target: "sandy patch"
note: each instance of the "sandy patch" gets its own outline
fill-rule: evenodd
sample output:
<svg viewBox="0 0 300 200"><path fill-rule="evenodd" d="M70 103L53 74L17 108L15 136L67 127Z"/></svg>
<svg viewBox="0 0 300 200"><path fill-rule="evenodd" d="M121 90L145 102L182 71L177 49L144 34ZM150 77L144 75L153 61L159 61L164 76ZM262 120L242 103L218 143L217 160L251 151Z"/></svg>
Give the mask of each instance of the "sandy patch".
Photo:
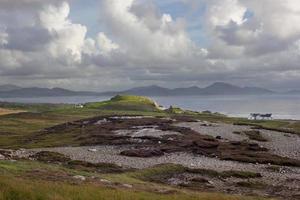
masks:
<svg viewBox="0 0 300 200"><path fill-rule="evenodd" d="M14 110L2 108L0 108L0 116L10 114L19 113L24 112L26 111L20 110Z"/></svg>

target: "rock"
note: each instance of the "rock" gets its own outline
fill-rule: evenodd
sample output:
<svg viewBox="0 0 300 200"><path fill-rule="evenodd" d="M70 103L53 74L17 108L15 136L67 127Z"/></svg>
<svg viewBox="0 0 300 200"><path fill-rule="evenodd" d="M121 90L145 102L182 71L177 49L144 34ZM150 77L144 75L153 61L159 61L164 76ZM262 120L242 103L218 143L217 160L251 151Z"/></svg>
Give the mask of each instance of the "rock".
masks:
<svg viewBox="0 0 300 200"><path fill-rule="evenodd" d="M123 187L128 188L133 188L133 186L129 184L122 184Z"/></svg>
<svg viewBox="0 0 300 200"><path fill-rule="evenodd" d="M219 145L220 144L216 141L210 141L202 140L198 140L193 142L199 147L202 148L217 148Z"/></svg>
<svg viewBox="0 0 300 200"><path fill-rule="evenodd" d="M85 181L87 179L83 176L79 175L75 175L74 177L73 175L73 178L78 180Z"/></svg>
<svg viewBox="0 0 300 200"><path fill-rule="evenodd" d="M1 150L0 148L0 154L6 158L11 158L13 153L13 151L11 150Z"/></svg>
<svg viewBox="0 0 300 200"><path fill-rule="evenodd" d="M208 181L209 184L213 185L215 183L212 181Z"/></svg>
<svg viewBox="0 0 300 200"><path fill-rule="evenodd" d="M4 160L5 158L1 153L0 156L0 160Z"/></svg>
<svg viewBox="0 0 300 200"><path fill-rule="evenodd" d="M63 163L68 162L72 159L70 157L66 156L63 154L55 152L45 151L41 151L34 154L29 157L42 162L55 163Z"/></svg>
<svg viewBox="0 0 300 200"><path fill-rule="evenodd" d="M300 192L297 193L292 195L293 198L298 199L299 198L300 200Z"/></svg>
<svg viewBox="0 0 300 200"><path fill-rule="evenodd" d="M90 148L92 149L88 149L88 151L93 152L97 152L98 150L94 148Z"/></svg>
<svg viewBox="0 0 300 200"><path fill-rule="evenodd" d="M164 189L157 189L156 192L162 194L175 194L177 191L176 190Z"/></svg>
<svg viewBox="0 0 300 200"><path fill-rule="evenodd" d="M131 157L152 157L161 156L165 154L160 150L158 149L134 149L132 150L126 150L121 152L120 155Z"/></svg>
<svg viewBox="0 0 300 200"><path fill-rule="evenodd" d="M216 139L222 139L222 137L220 136L216 136Z"/></svg>
<svg viewBox="0 0 300 200"><path fill-rule="evenodd" d="M110 184L112 182L106 179L100 179L100 182L107 184Z"/></svg>
<svg viewBox="0 0 300 200"><path fill-rule="evenodd" d="M243 144L239 141L231 141L230 144L237 146Z"/></svg>
<svg viewBox="0 0 300 200"><path fill-rule="evenodd" d="M193 182L204 183L209 183L209 181L207 179L199 177L196 177L189 180Z"/></svg>

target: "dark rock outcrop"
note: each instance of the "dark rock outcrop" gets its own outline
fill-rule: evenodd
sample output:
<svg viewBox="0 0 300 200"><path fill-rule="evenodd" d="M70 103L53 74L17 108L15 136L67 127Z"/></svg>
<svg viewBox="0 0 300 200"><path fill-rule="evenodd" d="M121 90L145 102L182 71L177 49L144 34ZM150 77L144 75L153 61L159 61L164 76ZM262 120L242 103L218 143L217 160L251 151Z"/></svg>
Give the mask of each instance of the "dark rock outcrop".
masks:
<svg viewBox="0 0 300 200"><path fill-rule="evenodd" d="M126 150L121 152L120 154L125 156L134 157L152 157L161 156L165 153L159 149L134 149L132 150Z"/></svg>

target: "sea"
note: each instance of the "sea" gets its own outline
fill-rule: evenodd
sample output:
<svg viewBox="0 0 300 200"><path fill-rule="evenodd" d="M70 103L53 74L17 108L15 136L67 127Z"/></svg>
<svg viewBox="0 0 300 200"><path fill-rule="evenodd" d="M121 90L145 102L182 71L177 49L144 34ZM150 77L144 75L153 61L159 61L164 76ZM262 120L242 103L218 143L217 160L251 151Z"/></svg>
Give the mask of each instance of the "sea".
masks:
<svg viewBox="0 0 300 200"><path fill-rule="evenodd" d="M154 99L159 104L167 108L171 105L180 107L184 109L199 111L206 111L217 112L234 117L249 117L250 113L272 113L274 119L287 119L300 120L300 95L281 95L275 94L277 95L213 95L203 96L205 95L197 96L154 96L150 98ZM28 98L0 98L0 101L28 103L68 103L77 104L81 103L101 101L110 99L112 97L106 96L74 96L72 97L50 97Z"/></svg>

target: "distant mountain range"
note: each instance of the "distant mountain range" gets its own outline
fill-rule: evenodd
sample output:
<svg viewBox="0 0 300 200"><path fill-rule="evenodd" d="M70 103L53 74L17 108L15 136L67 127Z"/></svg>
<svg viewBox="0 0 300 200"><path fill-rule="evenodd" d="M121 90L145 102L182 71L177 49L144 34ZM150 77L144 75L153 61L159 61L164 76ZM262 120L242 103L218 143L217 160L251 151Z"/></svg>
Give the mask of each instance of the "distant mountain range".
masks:
<svg viewBox="0 0 300 200"><path fill-rule="evenodd" d="M217 82L205 88L196 87L196 86L185 88L180 88L170 89L157 86L139 87L135 88L125 91L121 91L118 93L125 94L143 95L150 96L173 96L196 95L239 95L262 94L271 94L276 92L262 88L252 87L240 87L236 86L226 83L221 82Z"/></svg>
<svg viewBox="0 0 300 200"><path fill-rule="evenodd" d="M154 85L150 86L133 88L128 90L120 91L97 92L83 91L75 91L59 88L40 88L36 87L24 88L18 86L12 85L4 85L0 86L0 97L4 98L25 97L43 97L66 96L113 96L117 94L142 95L140 96L176 96L199 95L251 95L272 94L276 94L276 92L264 88L254 87L241 87L226 83L221 82L217 82L213 84L206 87L202 88L196 86L185 88L180 88L170 89ZM284 94L300 94L300 91L296 90L290 91Z"/></svg>
<svg viewBox="0 0 300 200"><path fill-rule="evenodd" d="M6 85L0 85L0 92L12 91L13 90L21 89L21 87L14 85L8 84L4 84Z"/></svg>

